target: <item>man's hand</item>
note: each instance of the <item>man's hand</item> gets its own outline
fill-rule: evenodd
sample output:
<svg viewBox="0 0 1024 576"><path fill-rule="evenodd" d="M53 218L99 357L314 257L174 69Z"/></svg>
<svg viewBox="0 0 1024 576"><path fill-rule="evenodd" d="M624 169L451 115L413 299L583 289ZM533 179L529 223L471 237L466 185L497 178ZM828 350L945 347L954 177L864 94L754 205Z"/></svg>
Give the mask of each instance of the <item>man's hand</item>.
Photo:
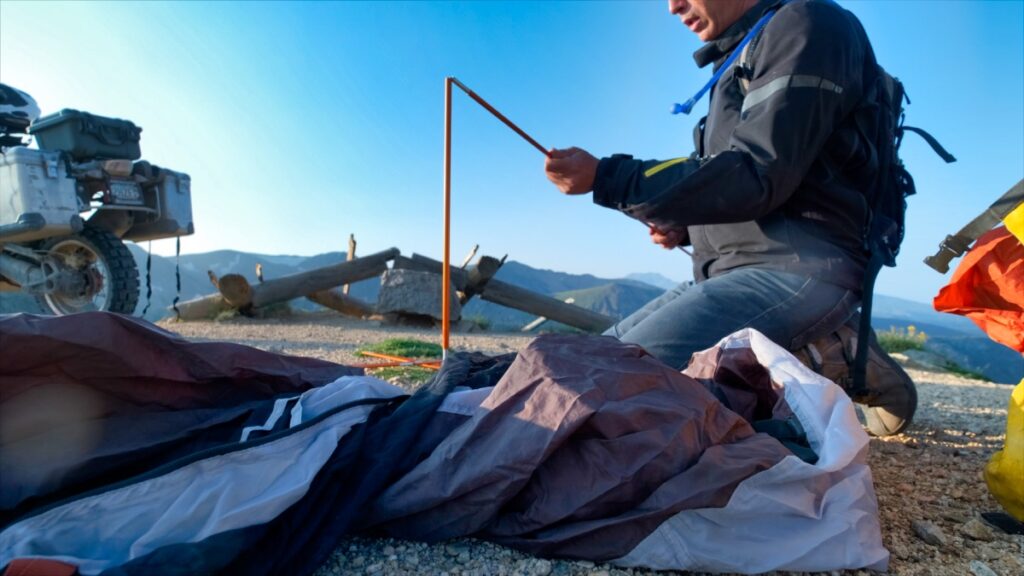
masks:
<svg viewBox="0 0 1024 576"><path fill-rule="evenodd" d="M575 147L564 149L552 149L549 156L545 162L545 172L547 177L561 192L571 195L584 194L590 192L593 188L598 163L598 159L586 151Z"/></svg>
<svg viewBox="0 0 1024 576"><path fill-rule="evenodd" d="M679 246L685 237L686 232L677 230L671 230L663 231L653 226L649 226L649 233L653 242L661 246L666 249L673 249Z"/></svg>

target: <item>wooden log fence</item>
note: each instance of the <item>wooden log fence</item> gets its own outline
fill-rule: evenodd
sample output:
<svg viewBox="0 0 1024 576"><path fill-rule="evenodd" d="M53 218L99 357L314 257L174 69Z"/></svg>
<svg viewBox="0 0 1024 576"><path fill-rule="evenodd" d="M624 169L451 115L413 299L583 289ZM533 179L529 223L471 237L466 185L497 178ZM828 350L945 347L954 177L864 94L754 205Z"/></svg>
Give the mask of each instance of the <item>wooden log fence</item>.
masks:
<svg viewBox="0 0 1024 576"><path fill-rule="evenodd" d="M348 250L346 254L346 261L351 261L357 256L355 256L357 244L354 234L350 234L348 242ZM346 296L349 294L350 284L344 284L342 287L342 294Z"/></svg>
<svg viewBox="0 0 1024 576"><path fill-rule="evenodd" d="M441 274L443 263L418 254L407 257L401 256L397 247L374 254L333 265L274 279L267 279L253 286L241 275L229 274L217 279L218 293L198 298L178 305L181 320L209 319L225 309L234 308L247 312L276 303L303 297L348 315L366 318L374 313L374 306L347 295L338 287L381 275L387 268L387 261L393 261L394 268L417 270ZM456 289L463 293L463 304L475 295L487 301L591 332L602 332L616 321L608 316L495 279L495 275L505 260L482 255L476 263L466 268L450 266L451 280ZM350 246L350 254L354 253L354 246Z"/></svg>
<svg viewBox="0 0 1024 576"><path fill-rule="evenodd" d="M544 316L540 316L538 317L521 328L521 332L529 332L535 329L544 323L548 321L548 318ZM575 300L571 297L564 300L565 304L573 304Z"/></svg>
<svg viewBox="0 0 1024 576"><path fill-rule="evenodd" d="M222 292L198 298L178 305L180 318L184 320L203 319L228 306L245 310L258 308L330 289L341 285L379 276L387 269L387 262L401 254L396 247L361 258L274 279L269 279L252 287L242 276L228 284L231 288L228 294ZM218 285L223 288L225 278L221 278Z"/></svg>
<svg viewBox="0 0 1024 576"><path fill-rule="evenodd" d="M348 316L359 318L366 318L375 314L375 308L370 304L351 296L347 295L342 291L336 289L332 290L325 290L313 293L306 296L309 300Z"/></svg>
<svg viewBox="0 0 1024 576"><path fill-rule="evenodd" d="M591 332L601 332L615 323L614 318L544 295L494 279L490 278L479 293L481 299L538 316L543 316L554 321ZM414 253L411 258L395 258L394 266L426 271L440 274L444 263ZM472 266L468 271L450 265L451 279L457 290L465 292L471 285Z"/></svg>

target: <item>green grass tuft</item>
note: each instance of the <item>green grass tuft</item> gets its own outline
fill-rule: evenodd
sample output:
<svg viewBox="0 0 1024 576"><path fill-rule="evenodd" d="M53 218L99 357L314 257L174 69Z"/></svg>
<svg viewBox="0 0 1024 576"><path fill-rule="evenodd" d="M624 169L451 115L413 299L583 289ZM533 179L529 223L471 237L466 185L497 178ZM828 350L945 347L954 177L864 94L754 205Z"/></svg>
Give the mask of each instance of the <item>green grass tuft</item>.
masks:
<svg viewBox="0 0 1024 576"><path fill-rule="evenodd" d="M967 369L950 360L946 360L943 366L943 369L953 374L966 378L988 382L990 379L978 372Z"/></svg>
<svg viewBox="0 0 1024 576"><path fill-rule="evenodd" d="M927 335L922 331L917 331L915 327L912 325L904 329L892 327L888 330L877 332L878 341L880 346L888 353L899 353L911 350L924 350L925 344L927 340Z"/></svg>
<svg viewBox="0 0 1024 576"><path fill-rule="evenodd" d="M425 358L432 359L440 358L443 350L439 344L413 339L392 338L366 347L360 350L416 359L421 359Z"/></svg>
<svg viewBox="0 0 1024 576"><path fill-rule="evenodd" d="M443 350L439 344L413 339L392 338L362 348L359 352L366 351L414 359L440 359ZM374 376L386 380L397 379L407 384L421 384L429 380L437 372L426 368L404 367L396 367L380 368L367 371ZM377 361L372 358L366 358L369 362Z"/></svg>
<svg viewBox="0 0 1024 576"><path fill-rule="evenodd" d="M473 326L478 330L485 331L489 329L491 325L491 321L486 317L482 315L474 315L464 319L467 323Z"/></svg>

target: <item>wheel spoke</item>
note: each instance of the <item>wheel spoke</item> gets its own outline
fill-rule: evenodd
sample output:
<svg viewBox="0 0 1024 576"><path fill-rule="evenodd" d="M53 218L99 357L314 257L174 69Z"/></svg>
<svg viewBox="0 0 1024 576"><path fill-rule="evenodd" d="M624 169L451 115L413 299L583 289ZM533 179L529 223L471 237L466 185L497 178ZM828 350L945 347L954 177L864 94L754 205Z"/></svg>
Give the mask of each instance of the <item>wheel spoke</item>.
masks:
<svg viewBox="0 0 1024 576"><path fill-rule="evenodd" d="M84 311L105 310L126 313L132 313L138 298L138 274L134 259L121 240L108 232L87 227L82 233L52 240L47 247L49 254L67 267L84 275L82 288L73 292L57 290L46 294L40 298L41 303L57 314L61 315Z"/></svg>

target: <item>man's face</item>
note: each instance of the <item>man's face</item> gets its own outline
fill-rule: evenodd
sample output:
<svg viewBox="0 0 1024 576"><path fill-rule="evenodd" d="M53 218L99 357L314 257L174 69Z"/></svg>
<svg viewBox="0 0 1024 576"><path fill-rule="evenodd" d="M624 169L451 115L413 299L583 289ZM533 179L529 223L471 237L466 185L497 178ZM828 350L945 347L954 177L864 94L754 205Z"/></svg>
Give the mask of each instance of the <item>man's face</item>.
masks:
<svg viewBox="0 0 1024 576"><path fill-rule="evenodd" d="M735 22L758 1L756 0L668 0L670 13L679 16L680 20L704 42L713 40Z"/></svg>

